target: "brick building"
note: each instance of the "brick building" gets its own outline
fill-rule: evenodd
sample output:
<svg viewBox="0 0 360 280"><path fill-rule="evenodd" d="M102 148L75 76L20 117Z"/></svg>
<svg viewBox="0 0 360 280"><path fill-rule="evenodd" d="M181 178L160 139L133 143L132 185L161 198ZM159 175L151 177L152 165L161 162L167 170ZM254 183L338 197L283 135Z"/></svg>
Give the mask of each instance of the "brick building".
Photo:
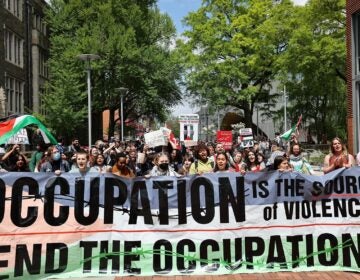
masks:
<svg viewBox="0 0 360 280"><path fill-rule="evenodd" d="M48 4L43 0L0 0L0 105L0 117L8 116L15 113L19 114L31 112L39 112L41 107L41 94L48 76L48 69L45 63L48 56L49 42L47 34L47 28L44 20L44 8Z"/></svg>
<svg viewBox="0 0 360 280"><path fill-rule="evenodd" d="M357 154L360 150L360 0L346 0L346 10L347 18L346 22L347 48L347 120L348 142L349 152Z"/></svg>

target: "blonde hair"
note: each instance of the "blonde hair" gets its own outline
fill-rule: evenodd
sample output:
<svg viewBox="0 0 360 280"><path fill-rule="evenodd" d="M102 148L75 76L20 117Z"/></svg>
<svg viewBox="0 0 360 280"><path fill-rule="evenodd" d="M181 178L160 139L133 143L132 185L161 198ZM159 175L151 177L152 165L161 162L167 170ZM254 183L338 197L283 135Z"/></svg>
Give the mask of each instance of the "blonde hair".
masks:
<svg viewBox="0 0 360 280"><path fill-rule="evenodd" d="M335 140L339 141L342 146L342 154L347 155L348 155L348 154L346 146L342 140L338 137L334 137L331 141L330 150L330 152L333 156L334 152L333 143Z"/></svg>

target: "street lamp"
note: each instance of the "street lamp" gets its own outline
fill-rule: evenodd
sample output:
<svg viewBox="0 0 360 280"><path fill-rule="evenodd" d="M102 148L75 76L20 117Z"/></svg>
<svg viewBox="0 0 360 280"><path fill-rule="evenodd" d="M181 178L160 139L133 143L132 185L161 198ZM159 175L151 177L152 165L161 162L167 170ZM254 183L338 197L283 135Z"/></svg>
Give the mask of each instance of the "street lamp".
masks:
<svg viewBox="0 0 360 280"><path fill-rule="evenodd" d="M79 59L86 62L87 78L87 82L88 102L88 143L89 149L91 149L92 135L91 126L92 128L91 113L91 82L90 78L91 66L91 61L95 60L100 59L100 56L95 54L81 54L76 57Z"/></svg>
<svg viewBox="0 0 360 280"><path fill-rule="evenodd" d="M286 133L287 129L287 99L288 97L286 93L286 86L284 85L283 95L284 107L284 130Z"/></svg>
<svg viewBox="0 0 360 280"><path fill-rule="evenodd" d="M125 141L124 140L124 122L123 105L123 96L128 92L128 88L122 87L118 87L120 88L116 88L115 91L120 92L121 102L121 142Z"/></svg>

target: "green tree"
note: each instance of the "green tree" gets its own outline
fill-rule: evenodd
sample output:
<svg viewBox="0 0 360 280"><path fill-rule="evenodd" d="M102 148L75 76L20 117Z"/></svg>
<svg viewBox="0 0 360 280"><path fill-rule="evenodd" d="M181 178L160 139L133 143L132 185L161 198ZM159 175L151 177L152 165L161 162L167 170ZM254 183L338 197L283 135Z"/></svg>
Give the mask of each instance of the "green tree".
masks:
<svg viewBox="0 0 360 280"><path fill-rule="evenodd" d="M51 74L51 81L46 95L44 99L47 113L47 122L59 133L63 134L74 131L83 125L86 115L86 75L83 62L75 59L80 53L95 53L100 55L101 59L92 63L92 93L93 111L95 115L100 113L105 109L109 109L111 113L120 108L120 93L114 89L121 87L128 87L128 92L124 97L124 118L136 118L142 115L149 115L164 120L170 107L178 102L180 95L176 81L179 77L179 69L174 62L169 46L175 34L175 30L170 18L160 13L153 0L132 1L128 0L121 1L109 0L73 0L69 1L59 0L52 0L48 14L48 21L51 28L51 57L49 62ZM64 114L64 108L76 113L68 116ZM66 126L61 125L56 121L61 118L66 122ZM110 134L114 127L114 121L110 125ZM69 99L69 104L63 101Z"/></svg>
<svg viewBox="0 0 360 280"><path fill-rule="evenodd" d="M287 49L279 61L282 74L282 79L288 88L290 105L289 111L294 124L298 115L303 114L304 122L310 123L309 128L317 137L319 143L324 136L333 137L337 135L344 138L346 134L346 91L345 64L346 58L345 35L345 0L310 0L306 6L298 8L294 18L297 25L290 37Z"/></svg>
<svg viewBox="0 0 360 280"><path fill-rule="evenodd" d="M237 107L243 111L246 125L251 127L254 105L258 102L269 101L270 82L277 72L277 58L286 48L289 33L292 31L290 21L293 10L293 5L291 1L253 0L214 0L212 1L204 1L200 9L188 15L185 19L185 23L189 26L189 30L184 32L185 40L178 42L178 58L184 68L184 80L187 90L191 95L200 97L199 101L219 105Z"/></svg>

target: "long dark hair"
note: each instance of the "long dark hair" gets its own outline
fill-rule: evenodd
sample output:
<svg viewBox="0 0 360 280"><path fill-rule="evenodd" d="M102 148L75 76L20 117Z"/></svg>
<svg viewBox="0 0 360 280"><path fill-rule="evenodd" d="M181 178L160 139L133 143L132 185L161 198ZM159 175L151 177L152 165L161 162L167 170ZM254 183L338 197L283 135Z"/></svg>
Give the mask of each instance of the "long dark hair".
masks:
<svg viewBox="0 0 360 280"><path fill-rule="evenodd" d="M276 156L274 160L273 167L274 170L278 170L279 167L281 163L285 160L289 161L288 160L287 157L283 156Z"/></svg>
<svg viewBox="0 0 360 280"><path fill-rule="evenodd" d="M227 162L225 168L225 170L228 170L229 168L229 159L227 154L225 153L227 152L218 152L216 156L214 170L212 171L216 172L220 170L219 169L216 161L217 161L218 156L223 155L225 156Z"/></svg>

